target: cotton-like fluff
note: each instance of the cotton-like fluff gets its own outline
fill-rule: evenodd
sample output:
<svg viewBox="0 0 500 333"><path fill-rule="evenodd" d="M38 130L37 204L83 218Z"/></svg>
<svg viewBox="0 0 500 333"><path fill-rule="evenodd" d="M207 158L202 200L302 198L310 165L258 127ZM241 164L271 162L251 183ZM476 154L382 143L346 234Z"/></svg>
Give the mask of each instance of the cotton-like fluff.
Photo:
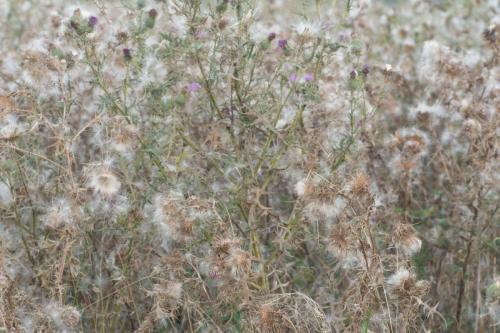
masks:
<svg viewBox="0 0 500 333"><path fill-rule="evenodd" d="M442 60L451 56L451 52L448 47L444 46L440 44L435 40L429 40L424 43L420 57L417 74L420 81L424 83L433 83L437 81L439 77L439 64Z"/></svg>
<svg viewBox="0 0 500 333"><path fill-rule="evenodd" d="M394 234L393 238L396 245L404 254L408 255L412 255L420 251L422 242L418 237L415 230L412 225L402 223L398 223L394 229Z"/></svg>
<svg viewBox="0 0 500 333"><path fill-rule="evenodd" d="M74 225L80 215L81 217L82 210L69 200L65 198L60 198L55 200L54 200L53 204L48 208L46 213L40 218L43 222L43 226L50 229L57 229L62 228L66 226L70 226Z"/></svg>
<svg viewBox="0 0 500 333"><path fill-rule="evenodd" d="M121 187L121 183L119 179L109 168L105 167L98 167L91 171L88 183L88 187L89 187L97 194L109 198L115 196L119 193Z"/></svg>
<svg viewBox="0 0 500 333"><path fill-rule="evenodd" d="M8 113L0 116L0 140L11 140L19 137L25 133L28 127L20 120L18 116L12 113Z"/></svg>
<svg viewBox="0 0 500 333"><path fill-rule="evenodd" d="M151 216L150 222L144 226L144 232L153 231L155 236L159 241L162 249L168 251L175 242L182 241L191 231L193 220L188 214L185 206L184 208L184 198L182 194L177 192L172 192L168 195L157 195L154 200L152 205L145 207L145 215Z"/></svg>
<svg viewBox="0 0 500 333"><path fill-rule="evenodd" d="M14 199L9 186L4 181L0 181L0 208L5 208L9 206L13 203Z"/></svg>
<svg viewBox="0 0 500 333"><path fill-rule="evenodd" d="M411 301L413 297L423 297L429 291L430 285L429 281L421 280L417 281L415 274L404 268L400 268L393 274L388 278L386 282L388 286L389 294L391 298L396 299L400 301Z"/></svg>

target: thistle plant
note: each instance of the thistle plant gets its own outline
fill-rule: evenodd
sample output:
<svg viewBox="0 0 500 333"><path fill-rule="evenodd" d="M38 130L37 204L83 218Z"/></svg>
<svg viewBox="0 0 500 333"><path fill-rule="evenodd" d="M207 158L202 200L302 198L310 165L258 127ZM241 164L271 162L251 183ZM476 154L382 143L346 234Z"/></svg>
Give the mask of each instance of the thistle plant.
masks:
<svg viewBox="0 0 500 333"><path fill-rule="evenodd" d="M499 246L499 74L499 19L494 1L459 2L387 1L144 0L80 1L39 0L30 2L3 1L0 5L0 200L0 332L495 332L500 323Z"/></svg>

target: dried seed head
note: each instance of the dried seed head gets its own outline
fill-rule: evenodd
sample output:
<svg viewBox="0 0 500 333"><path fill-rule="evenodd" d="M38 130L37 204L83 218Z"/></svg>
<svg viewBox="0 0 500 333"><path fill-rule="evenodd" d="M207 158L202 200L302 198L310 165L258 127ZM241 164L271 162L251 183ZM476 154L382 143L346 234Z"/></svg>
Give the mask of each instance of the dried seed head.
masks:
<svg viewBox="0 0 500 333"><path fill-rule="evenodd" d="M216 256L220 258L224 258L229 255L232 249L239 246L240 242L240 241L235 239L229 238L219 238L215 240L214 248L214 252Z"/></svg>
<svg viewBox="0 0 500 333"><path fill-rule="evenodd" d="M369 193L369 181L367 177L364 173L358 172L354 178L351 183L351 191L356 195L363 195Z"/></svg>
<svg viewBox="0 0 500 333"><path fill-rule="evenodd" d="M111 141L111 145L112 149L122 154L127 156L132 155L134 146L136 145L139 136L139 132L137 128L133 125L127 124L126 125L122 124L117 124L114 129L114 135Z"/></svg>
<svg viewBox="0 0 500 333"><path fill-rule="evenodd" d="M243 250L235 248L230 251L230 254L227 260L226 265L230 268L232 276L237 280L239 280L247 276L250 270L251 262L251 257L249 253Z"/></svg>
<svg viewBox="0 0 500 333"><path fill-rule="evenodd" d="M393 239L395 244L407 255L412 255L418 252L421 248L422 242L417 236L415 229L409 224L398 223L394 229L394 235Z"/></svg>
<svg viewBox="0 0 500 333"><path fill-rule="evenodd" d="M406 269L401 268L387 279L387 283L390 294L393 298L401 299L407 299L413 297L421 297L425 295L430 289L430 285L428 281L423 280L417 281L415 275Z"/></svg>
<svg viewBox="0 0 500 333"><path fill-rule="evenodd" d="M78 209L72 202L64 198L56 199L53 204L48 208L46 214L42 216L43 226L53 230L73 225L75 221L79 216L81 212Z"/></svg>
<svg viewBox="0 0 500 333"><path fill-rule="evenodd" d="M387 282L389 289L393 295L400 295L408 292L415 286L416 280L415 275L411 273L406 269L400 269L388 278Z"/></svg>
<svg viewBox="0 0 500 333"><path fill-rule="evenodd" d="M128 32L122 31L118 32L118 33L116 37L119 43L123 43L127 41L129 37L127 33Z"/></svg>
<svg viewBox="0 0 500 333"><path fill-rule="evenodd" d="M270 305L265 304L260 307L259 312L259 317L261 329L265 332L279 332L279 327L281 326L279 323L281 320L279 313L273 309L274 308Z"/></svg>
<svg viewBox="0 0 500 333"><path fill-rule="evenodd" d="M295 192L298 197L301 198L307 197L309 195L313 192L313 188L311 183L306 179L303 179L296 183L295 188Z"/></svg>
<svg viewBox="0 0 500 333"><path fill-rule="evenodd" d="M62 315L62 319L65 325L72 328L76 327L80 321L81 316L79 312L76 308L72 307L69 307L63 311Z"/></svg>
<svg viewBox="0 0 500 333"><path fill-rule="evenodd" d="M18 116L12 113L8 113L0 116L0 140L13 140L19 137L28 130L26 127L20 120Z"/></svg>
<svg viewBox="0 0 500 333"><path fill-rule="evenodd" d="M482 34L483 39L488 43L492 45L495 45L497 40L497 32L496 34L497 26L495 25L493 25L487 29L484 30Z"/></svg>
<svg viewBox="0 0 500 333"><path fill-rule="evenodd" d="M2 208L10 206L14 201L14 199L10 189L10 186L6 183L0 180L0 208Z"/></svg>
<svg viewBox="0 0 500 333"><path fill-rule="evenodd" d="M218 22L218 27L220 30L224 30L229 24L229 21L225 19L220 19L219 24Z"/></svg>
<svg viewBox="0 0 500 333"><path fill-rule="evenodd" d="M89 186L93 189L95 193L97 193L106 197L111 197L116 195L120 190L121 184L117 176L110 171L104 169L100 169L93 172L90 178L89 182Z"/></svg>
<svg viewBox="0 0 500 333"><path fill-rule="evenodd" d="M330 235L328 246L329 250L333 252L334 255L341 258L345 257L349 253L352 241L348 225L341 223L342 224L335 225Z"/></svg>
<svg viewBox="0 0 500 333"><path fill-rule="evenodd" d="M482 128L481 123L475 119L471 118L468 118L465 122L463 126L463 130L465 135L466 135L469 140L473 140L478 138L481 136Z"/></svg>
<svg viewBox="0 0 500 333"><path fill-rule="evenodd" d="M163 302L167 302L171 304L175 304L181 299L183 291L183 284L180 282L172 281L168 281L166 286L161 285L156 283L153 287L153 294L159 301Z"/></svg>

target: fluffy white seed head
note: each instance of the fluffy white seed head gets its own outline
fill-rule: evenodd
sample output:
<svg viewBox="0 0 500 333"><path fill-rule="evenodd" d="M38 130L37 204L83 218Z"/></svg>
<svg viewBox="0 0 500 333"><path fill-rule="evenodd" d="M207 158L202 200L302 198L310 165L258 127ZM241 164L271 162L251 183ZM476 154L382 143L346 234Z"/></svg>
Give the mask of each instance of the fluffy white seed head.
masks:
<svg viewBox="0 0 500 333"><path fill-rule="evenodd" d="M88 183L89 187L93 189L95 193L99 194L106 197L111 197L117 195L121 187L121 183L118 178L115 174L108 170L99 169L94 171L91 175Z"/></svg>
<svg viewBox="0 0 500 333"><path fill-rule="evenodd" d="M9 206L13 203L14 199L9 186L4 182L0 180L0 208L4 208Z"/></svg>

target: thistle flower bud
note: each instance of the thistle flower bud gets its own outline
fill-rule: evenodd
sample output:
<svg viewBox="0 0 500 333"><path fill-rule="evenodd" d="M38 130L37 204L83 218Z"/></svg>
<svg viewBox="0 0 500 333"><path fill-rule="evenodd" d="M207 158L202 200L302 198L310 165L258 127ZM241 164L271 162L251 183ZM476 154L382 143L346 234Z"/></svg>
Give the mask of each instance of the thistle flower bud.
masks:
<svg viewBox="0 0 500 333"><path fill-rule="evenodd" d="M73 13L73 15L70 20L70 26L74 29L78 31L80 27L81 23L81 11L78 9L76 9Z"/></svg>
<svg viewBox="0 0 500 333"><path fill-rule="evenodd" d="M157 17L158 13L156 9L152 9L148 12L148 16L151 18L155 19Z"/></svg>
<svg viewBox="0 0 500 333"><path fill-rule="evenodd" d="M127 48L124 48L123 50L123 54L124 58L127 62L132 60L132 53L131 49Z"/></svg>
<svg viewBox="0 0 500 333"><path fill-rule="evenodd" d="M355 80L357 78L358 74L356 70L354 69L350 72L350 76L351 80Z"/></svg>
<svg viewBox="0 0 500 333"><path fill-rule="evenodd" d="M70 26L75 30L77 34L81 35L92 32L93 29L97 23L98 19L94 16L89 17L89 18L86 22L82 17L81 11L78 9L74 11L73 15L70 20Z"/></svg>
<svg viewBox="0 0 500 333"><path fill-rule="evenodd" d="M156 9L151 9L148 13L148 17L146 18L145 25L148 29L152 29L154 27L158 13Z"/></svg>
<svg viewBox="0 0 500 333"><path fill-rule="evenodd" d="M370 68L368 64L364 64L362 70L362 71L365 76L369 74L370 70Z"/></svg>

